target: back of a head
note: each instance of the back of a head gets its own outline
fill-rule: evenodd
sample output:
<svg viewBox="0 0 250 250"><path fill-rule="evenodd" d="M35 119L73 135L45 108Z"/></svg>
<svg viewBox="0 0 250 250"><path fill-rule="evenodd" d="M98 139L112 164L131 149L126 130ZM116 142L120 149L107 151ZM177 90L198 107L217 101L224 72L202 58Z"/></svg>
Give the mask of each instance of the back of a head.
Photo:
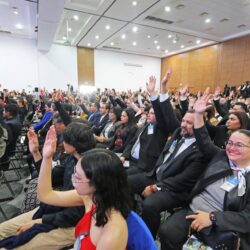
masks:
<svg viewBox="0 0 250 250"><path fill-rule="evenodd" d="M93 134L93 132L89 126L85 124L78 122L72 122L64 129L63 134L63 139L66 143L71 145L75 147L76 151L80 154L86 151L95 147L95 140Z"/></svg>
<svg viewBox="0 0 250 250"><path fill-rule="evenodd" d="M5 112L9 112L11 115L12 116L14 117L17 116L18 112L18 106L15 104L6 104L4 110L5 108Z"/></svg>

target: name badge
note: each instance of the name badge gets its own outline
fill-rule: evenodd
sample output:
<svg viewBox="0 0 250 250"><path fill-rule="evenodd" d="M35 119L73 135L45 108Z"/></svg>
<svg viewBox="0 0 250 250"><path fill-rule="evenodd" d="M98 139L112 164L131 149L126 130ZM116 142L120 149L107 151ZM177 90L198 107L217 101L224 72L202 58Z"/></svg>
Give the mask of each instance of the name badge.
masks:
<svg viewBox="0 0 250 250"><path fill-rule="evenodd" d="M175 149L177 144L177 140L174 140L171 145L169 149L169 153L172 154L173 153Z"/></svg>
<svg viewBox="0 0 250 250"><path fill-rule="evenodd" d="M153 134L154 130L154 126L148 126L148 135L149 135Z"/></svg>
<svg viewBox="0 0 250 250"><path fill-rule="evenodd" d="M234 188L238 186L239 182L238 178L235 176L230 176L228 177L227 177L225 181L221 186L222 189L228 192L229 192L234 189Z"/></svg>

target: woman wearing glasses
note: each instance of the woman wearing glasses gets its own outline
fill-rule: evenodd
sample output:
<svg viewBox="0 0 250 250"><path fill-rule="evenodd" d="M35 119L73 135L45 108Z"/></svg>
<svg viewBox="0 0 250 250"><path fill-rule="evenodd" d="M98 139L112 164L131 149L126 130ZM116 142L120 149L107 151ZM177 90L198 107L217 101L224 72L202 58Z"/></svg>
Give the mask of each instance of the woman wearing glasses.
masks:
<svg viewBox="0 0 250 250"><path fill-rule="evenodd" d="M207 160L208 165L200 179L196 184L189 197L187 207L173 214L160 228L159 233L161 241L161 249L166 250L180 249L187 239L189 227L196 231L207 232L213 227L216 227L218 231L233 231L239 233L241 250L246 250L250 249L250 159L250 131L242 129L232 133L226 145L225 150L221 149L213 144L204 125L203 114L208 107L209 93L207 89L203 96L194 104L195 116L194 126L195 135L200 151L203 152Z"/></svg>
<svg viewBox="0 0 250 250"><path fill-rule="evenodd" d="M77 224L75 232L76 238L75 249L85 249L92 250L96 249L119 250L125 250L127 245L128 233L126 219L131 209L131 203L128 189L126 173L119 158L113 153L104 149L96 149L85 152L76 164L75 171L72 176L72 180L75 190L61 192L52 190L51 179L51 168L52 158L56 145L56 136L55 129L51 127L47 135L43 150L43 160L40 172L38 184L38 194L40 200L52 205L69 207L81 205L85 205L85 215Z"/></svg>

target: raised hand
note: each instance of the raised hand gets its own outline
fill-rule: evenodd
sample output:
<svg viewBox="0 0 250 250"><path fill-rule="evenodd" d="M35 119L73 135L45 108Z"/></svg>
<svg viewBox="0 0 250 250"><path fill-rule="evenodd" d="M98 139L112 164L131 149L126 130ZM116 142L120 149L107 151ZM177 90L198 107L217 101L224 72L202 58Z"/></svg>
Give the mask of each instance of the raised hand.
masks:
<svg viewBox="0 0 250 250"><path fill-rule="evenodd" d="M181 96L185 96L187 94L188 90L188 84L184 85L182 88L181 87L179 91Z"/></svg>
<svg viewBox="0 0 250 250"><path fill-rule="evenodd" d="M48 132L47 133L45 142L43 148L43 158L52 158L54 154L56 151L57 138L56 133L54 126L51 126Z"/></svg>
<svg viewBox="0 0 250 250"><path fill-rule="evenodd" d="M221 93L220 85L219 87L218 85L215 89L214 93L214 97L218 97Z"/></svg>
<svg viewBox="0 0 250 250"><path fill-rule="evenodd" d="M166 93L167 91L167 83L170 77L172 72L170 68L168 68L164 76L161 81L161 93Z"/></svg>
<svg viewBox="0 0 250 250"><path fill-rule="evenodd" d="M27 133L28 138L29 142L29 149L32 154L35 154L39 152L39 146L38 137L36 133L31 129L29 129L29 131Z"/></svg>
<svg viewBox="0 0 250 250"><path fill-rule="evenodd" d="M202 96L198 97L198 98L195 103L193 107L193 109L194 109L196 113L200 113L201 114L205 112L205 111L211 107L211 105L207 105L208 101L209 100L211 96L209 92L209 88L206 88L206 89Z"/></svg>
<svg viewBox="0 0 250 250"><path fill-rule="evenodd" d="M148 92L149 95L151 96L155 96L157 95L157 91L155 90L156 82L156 78L154 76L150 76L149 79L149 80L146 84L146 88Z"/></svg>

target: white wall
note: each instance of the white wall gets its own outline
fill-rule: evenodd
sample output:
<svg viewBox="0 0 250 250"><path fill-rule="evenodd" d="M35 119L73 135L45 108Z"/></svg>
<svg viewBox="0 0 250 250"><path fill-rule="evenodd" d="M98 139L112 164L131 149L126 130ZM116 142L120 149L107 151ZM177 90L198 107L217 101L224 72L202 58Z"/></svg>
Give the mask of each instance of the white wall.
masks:
<svg viewBox="0 0 250 250"><path fill-rule="evenodd" d="M76 48L57 45L52 45L50 51L46 53L37 51L36 41L25 39L13 38L8 36L0 35L0 82L3 88L12 89L23 89L30 90L36 87L45 87L50 90L54 88L67 89L68 82L76 88L78 84L77 73L77 52Z"/></svg>
<svg viewBox="0 0 250 250"><path fill-rule="evenodd" d="M105 87L110 88L114 88L118 90L124 90L129 89L136 90L140 87L145 88L145 84L150 76L153 75L157 78L157 84L159 84L161 64L161 60L158 58L136 55L122 53L112 52L100 50L95 50L94 54L95 72L95 83L96 87L100 87L102 89ZM130 64L131 66L126 65Z"/></svg>
<svg viewBox="0 0 250 250"><path fill-rule="evenodd" d="M24 88L28 91L32 90L36 87L45 88L51 90L54 88L59 89L67 89L67 84L72 84L76 90L78 85L77 62L77 49L74 47L70 47L58 45L53 45L48 53L37 51L36 41L32 40L16 38L4 35L0 35L0 83L2 87L11 90L20 90ZM96 88L114 88L120 90L124 90L129 89L136 90L140 87L145 88L145 84L150 75L155 75L159 85L161 60L157 58L99 50L95 50L94 54L95 72L95 84Z"/></svg>

